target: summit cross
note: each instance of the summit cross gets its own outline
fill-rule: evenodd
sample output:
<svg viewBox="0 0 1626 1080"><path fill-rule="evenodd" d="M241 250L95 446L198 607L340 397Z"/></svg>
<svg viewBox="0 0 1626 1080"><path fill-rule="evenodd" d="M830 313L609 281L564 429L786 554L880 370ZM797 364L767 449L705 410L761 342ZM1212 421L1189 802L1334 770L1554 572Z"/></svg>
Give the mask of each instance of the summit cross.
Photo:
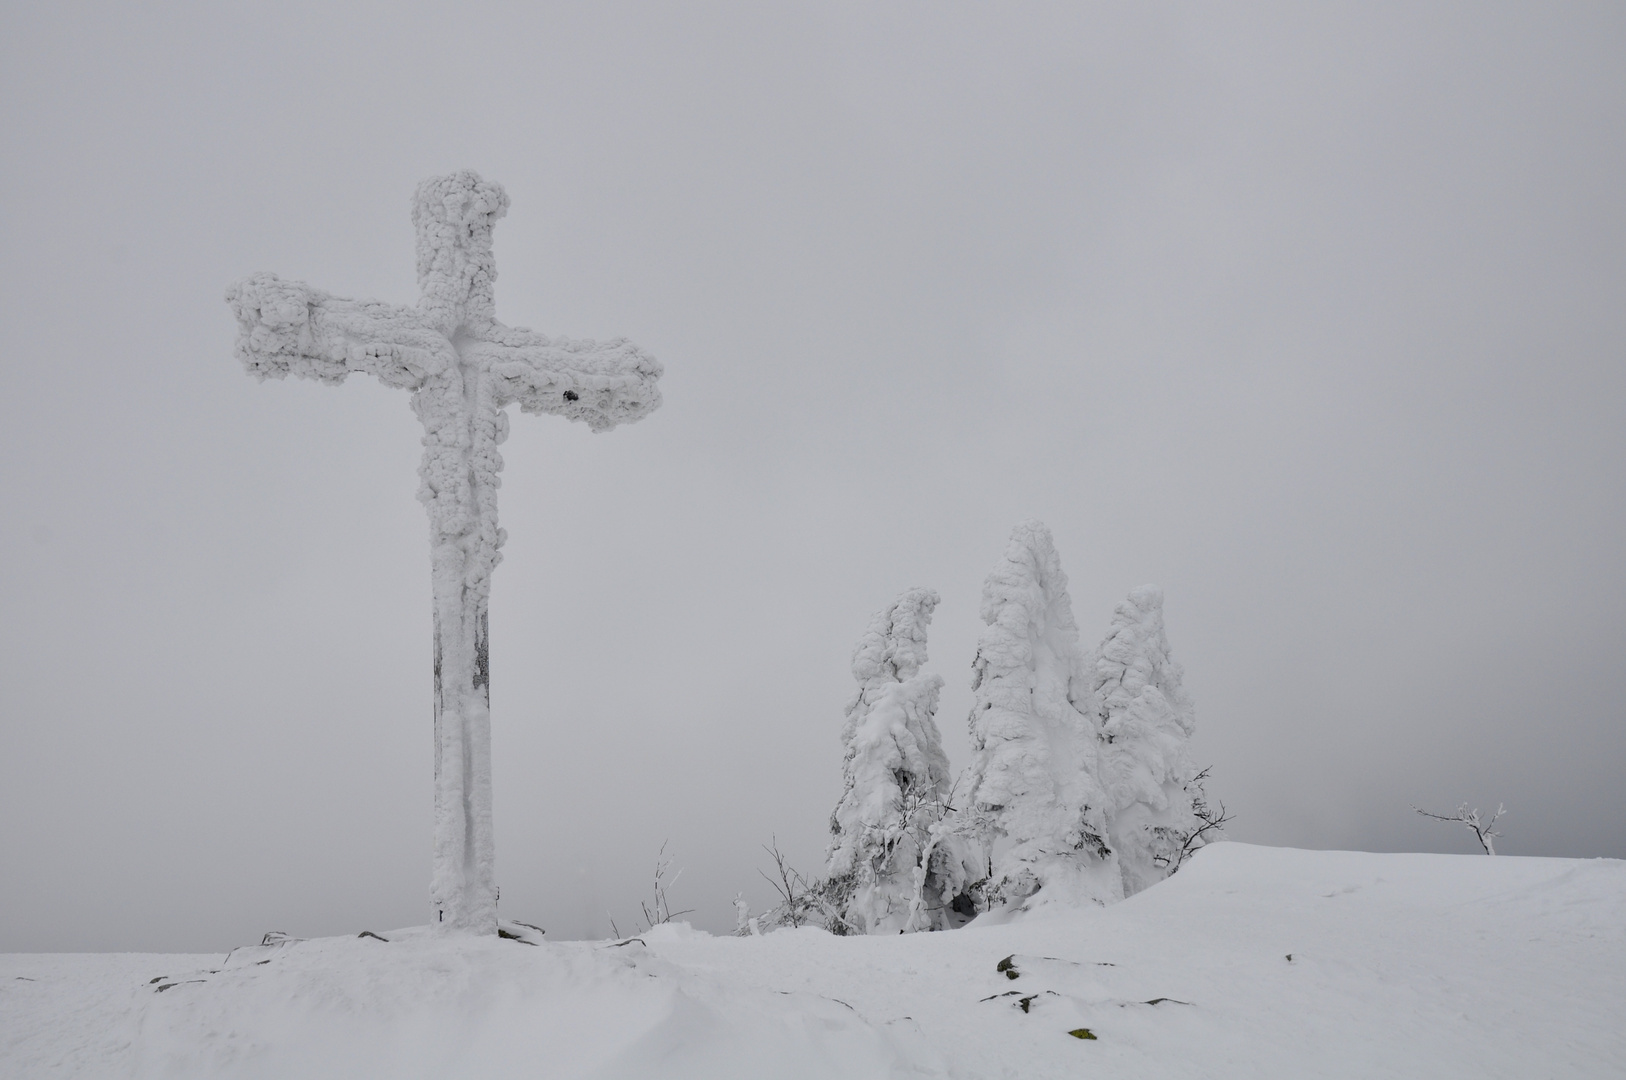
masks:
<svg viewBox="0 0 1626 1080"><path fill-rule="evenodd" d="M554 338L498 322L494 313L492 229L509 207L502 187L466 170L420 183L412 205L420 299L413 307L344 299L268 273L253 274L230 287L226 298L240 326L234 355L260 380L293 375L338 385L351 373L369 373L388 386L410 390L412 408L425 428L419 494L429 514L434 628L434 823L431 898L437 923L447 928L495 935L498 929L492 824L488 643L489 582L506 536L496 520L501 445L508 433L507 405L518 403L522 412L559 414L600 431L639 420L660 406L660 363L623 338L602 343Z"/></svg>

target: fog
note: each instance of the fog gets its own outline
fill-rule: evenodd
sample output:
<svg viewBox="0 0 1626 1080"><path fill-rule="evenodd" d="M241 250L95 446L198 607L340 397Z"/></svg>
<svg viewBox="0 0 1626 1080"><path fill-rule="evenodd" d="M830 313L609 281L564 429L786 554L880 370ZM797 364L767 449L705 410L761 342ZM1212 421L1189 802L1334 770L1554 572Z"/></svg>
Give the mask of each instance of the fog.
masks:
<svg viewBox="0 0 1626 1080"><path fill-rule="evenodd" d="M1073 5L316 5L290 2L255 13L217 4L9 4L0 25L0 950L223 950L275 929L307 937L427 922L431 789L428 527L416 495L420 429L405 395L358 375L341 387L250 380L233 358L228 283L262 269L345 296L416 300L409 196L421 178L466 167L505 185L513 206L496 231L498 317L555 335L631 338L666 364L661 411L604 436L556 418L514 415L500 500L509 539L491 603L497 868L504 913L570 939L634 927L662 843L683 870L670 899L705 930L732 929L734 894L768 905L766 843L817 872L837 796L850 653L870 614L913 584L940 590L928 667L948 680L938 718L954 768L964 767L980 587L1015 521L1037 516L1054 529L1084 641L1094 644L1131 586L1162 585L1170 640L1197 708L1196 752L1241 841L1316 848L1476 851L1471 834L1411 812L1505 802L1506 854L1626 857L1626 111L1626 9L1604 5L1089 6Z"/></svg>

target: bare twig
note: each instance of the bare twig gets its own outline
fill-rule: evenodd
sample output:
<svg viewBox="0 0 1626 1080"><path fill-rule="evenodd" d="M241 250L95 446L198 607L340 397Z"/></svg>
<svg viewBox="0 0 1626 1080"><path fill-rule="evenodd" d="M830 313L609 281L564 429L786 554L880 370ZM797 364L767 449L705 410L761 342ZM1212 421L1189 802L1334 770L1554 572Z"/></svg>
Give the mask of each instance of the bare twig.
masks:
<svg viewBox="0 0 1626 1080"><path fill-rule="evenodd" d="M839 923L846 933L850 935L863 935L864 931L845 917L837 908L822 897L814 897L815 901L827 918L826 929L833 929L832 923Z"/></svg>
<svg viewBox="0 0 1626 1080"><path fill-rule="evenodd" d="M947 794L930 802L929 806L935 816L927 832L928 838L914 871L913 890L910 909L906 925L910 929L920 929L926 924L923 915L925 905L924 892L927 879L930 874L932 858L945 836L961 833L967 827L952 805L959 782L958 777ZM922 807L923 801L918 801L911 810L917 814ZM911 815L906 815L906 823L911 820Z"/></svg>
<svg viewBox="0 0 1626 1080"><path fill-rule="evenodd" d="M682 869L667 879L674 857L665 855L668 841L663 841L655 863L653 889L653 904L639 902L646 930L667 923L680 916L691 913L694 909L684 909L674 912L669 907L668 890L681 877Z"/></svg>
<svg viewBox="0 0 1626 1080"><path fill-rule="evenodd" d="M802 919L808 888L807 879L788 864L784 855L777 847L776 834L772 839L772 844L763 846L774 860L779 880L775 880L759 869L759 873L772 885L781 897L791 926L799 926Z"/></svg>
<svg viewBox="0 0 1626 1080"><path fill-rule="evenodd" d="M1211 766L1198 771L1186 787L1195 789L1193 800L1193 812L1199 826L1184 838L1181 848L1176 854L1169 872L1173 874L1191 854L1208 842L1213 834L1220 832L1226 824L1234 820L1221 800L1210 806L1203 785L1211 770Z"/></svg>
<svg viewBox="0 0 1626 1080"><path fill-rule="evenodd" d="M1443 815L1424 810L1413 805L1412 809L1419 814L1435 820L1465 824L1475 835L1487 855L1496 855L1494 840L1502 834L1494 829L1496 822L1505 812L1505 806L1499 803L1497 811L1486 821L1481 821L1477 807L1471 810L1464 801L1453 814Z"/></svg>

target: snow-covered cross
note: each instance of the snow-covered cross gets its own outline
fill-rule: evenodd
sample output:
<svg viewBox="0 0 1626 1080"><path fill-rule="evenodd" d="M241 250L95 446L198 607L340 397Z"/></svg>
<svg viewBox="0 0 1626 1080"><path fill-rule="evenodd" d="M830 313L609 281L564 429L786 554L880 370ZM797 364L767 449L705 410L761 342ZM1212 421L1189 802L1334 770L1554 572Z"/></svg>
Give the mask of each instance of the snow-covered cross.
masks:
<svg viewBox="0 0 1626 1080"><path fill-rule="evenodd" d="M660 363L623 339L600 343L552 338L495 320L492 228L509 206L503 188L465 171L420 183L413 204L420 300L415 307L345 299L262 272L235 283L226 294L240 327L235 356L259 379L301 376L335 384L357 371L412 392L411 405L425 428L419 497L430 518L434 623L435 810L431 899L440 925L482 933L498 932L492 827L487 617L490 579L506 535L497 522L497 491L502 460L497 448L508 434L507 406L517 402L523 412L560 414L601 431L641 419L660 405Z"/></svg>

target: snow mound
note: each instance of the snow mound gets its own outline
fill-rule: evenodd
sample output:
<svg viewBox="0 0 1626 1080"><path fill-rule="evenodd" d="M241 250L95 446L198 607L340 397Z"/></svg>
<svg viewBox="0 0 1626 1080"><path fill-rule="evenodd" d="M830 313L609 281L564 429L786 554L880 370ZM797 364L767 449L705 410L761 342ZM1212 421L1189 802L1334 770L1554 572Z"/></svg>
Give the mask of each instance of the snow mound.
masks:
<svg viewBox="0 0 1626 1080"><path fill-rule="evenodd" d="M0 1077L328 1077L771 1078L1238 1077L1616 1078L1626 1073L1626 861L1299 851L1220 842L1202 849L1174 876L1114 905L1055 906L949 933L837 937L810 926L756 937L713 937L677 924L623 943L544 943L433 934L424 929L242 949L227 956L0 955Z"/></svg>
<svg viewBox="0 0 1626 1080"><path fill-rule="evenodd" d="M426 927L369 937L319 939L236 951L226 958L129 955L96 958L101 964L56 966L57 958L33 957L22 964L33 974L8 974L6 1013L19 1022L0 1072L7 1076L258 1077L709 1077L887 1077L903 1068L900 1052L886 1031L864 1022L851 1008L819 994L738 992L719 979L693 974L661 960L644 940L528 947L500 938L441 935ZM681 937L664 927L667 942Z"/></svg>

